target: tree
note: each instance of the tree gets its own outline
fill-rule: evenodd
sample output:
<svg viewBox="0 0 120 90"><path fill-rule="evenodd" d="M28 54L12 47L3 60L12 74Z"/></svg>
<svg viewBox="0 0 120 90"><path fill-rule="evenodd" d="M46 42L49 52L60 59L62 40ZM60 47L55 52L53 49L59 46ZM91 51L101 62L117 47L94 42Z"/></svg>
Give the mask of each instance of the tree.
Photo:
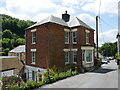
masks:
<svg viewBox="0 0 120 90"><path fill-rule="evenodd" d="M12 37L12 32L11 31L6 29L7 30L3 31L2 39L3 38L7 38L11 39L13 36Z"/></svg>
<svg viewBox="0 0 120 90"><path fill-rule="evenodd" d="M18 38L15 43L15 46L22 45L26 44L25 43L25 39L21 38Z"/></svg>
<svg viewBox="0 0 120 90"><path fill-rule="evenodd" d="M3 52L5 52L5 56L7 56L9 51L11 50L8 48L4 49Z"/></svg>
<svg viewBox="0 0 120 90"><path fill-rule="evenodd" d="M105 43L99 48L99 52L104 56L115 56L115 55L117 52L117 43L116 42L114 43Z"/></svg>
<svg viewBox="0 0 120 90"><path fill-rule="evenodd" d="M3 38L2 43L2 45L3 49L10 48L10 49L13 48L11 42L12 41L8 38Z"/></svg>

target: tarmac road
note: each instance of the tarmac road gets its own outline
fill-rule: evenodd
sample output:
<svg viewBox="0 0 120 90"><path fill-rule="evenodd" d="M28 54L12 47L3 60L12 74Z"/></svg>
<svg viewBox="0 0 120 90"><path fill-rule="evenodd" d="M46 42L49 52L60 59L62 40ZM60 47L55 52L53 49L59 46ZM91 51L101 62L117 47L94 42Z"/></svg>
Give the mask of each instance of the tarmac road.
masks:
<svg viewBox="0 0 120 90"><path fill-rule="evenodd" d="M81 74L71 77L69 77L69 78L58 81L52 84L45 85L39 88L118 88L118 71L117 62L116 64L115 60L111 60L110 63L107 64L103 64L100 69L99 69L94 72L89 72Z"/></svg>

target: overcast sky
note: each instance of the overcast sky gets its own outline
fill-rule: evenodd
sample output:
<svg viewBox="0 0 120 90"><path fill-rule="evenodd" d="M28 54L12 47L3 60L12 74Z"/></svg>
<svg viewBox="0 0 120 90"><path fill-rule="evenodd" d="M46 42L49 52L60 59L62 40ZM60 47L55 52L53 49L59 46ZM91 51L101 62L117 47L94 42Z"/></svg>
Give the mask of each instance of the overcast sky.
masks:
<svg viewBox="0 0 120 90"><path fill-rule="evenodd" d="M82 20L91 27L95 29L95 17L100 14L100 18L99 35L99 45L100 45L106 42L115 42L116 40L117 31L118 27L118 2L119 0L82 0L1 0L0 3L0 13L2 14L6 14L11 16L14 17L18 18L22 20L28 20L37 21L37 22L51 15L53 15L61 18L61 14L63 14L66 9L71 16L71 18L73 17L77 17Z"/></svg>

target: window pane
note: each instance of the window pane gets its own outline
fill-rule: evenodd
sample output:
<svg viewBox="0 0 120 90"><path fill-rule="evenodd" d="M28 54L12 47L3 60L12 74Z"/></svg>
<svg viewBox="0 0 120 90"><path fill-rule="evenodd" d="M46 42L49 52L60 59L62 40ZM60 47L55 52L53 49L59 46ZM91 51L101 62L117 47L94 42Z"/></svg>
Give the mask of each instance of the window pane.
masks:
<svg viewBox="0 0 120 90"><path fill-rule="evenodd" d="M92 61L92 50L87 50L86 53L86 61L88 62Z"/></svg>
<svg viewBox="0 0 120 90"><path fill-rule="evenodd" d="M85 55L85 50L82 50L82 59L84 62L85 57L84 59Z"/></svg>
<svg viewBox="0 0 120 90"><path fill-rule="evenodd" d="M32 71L32 80L35 80L35 73L36 72Z"/></svg>
<svg viewBox="0 0 120 90"><path fill-rule="evenodd" d="M69 32L65 32L65 42L69 43Z"/></svg>
<svg viewBox="0 0 120 90"><path fill-rule="evenodd" d="M89 43L90 42L89 39L90 38L89 33L86 33L86 43Z"/></svg>
<svg viewBox="0 0 120 90"><path fill-rule="evenodd" d="M36 58L35 59L36 55L35 54L37 53L33 52L32 53L32 63L35 63L35 60Z"/></svg>
<svg viewBox="0 0 120 90"><path fill-rule="evenodd" d="M73 42L77 42L77 36L76 32L72 32L72 40Z"/></svg>
<svg viewBox="0 0 120 90"><path fill-rule="evenodd" d="M65 62L69 62L69 52L65 52Z"/></svg>
<svg viewBox="0 0 120 90"><path fill-rule="evenodd" d="M77 52L73 52L73 62L77 62Z"/></svg>
<svg viewBox="0 0 120 90"><path fill-rule="evenodd" d="M36 32L32 32L32 43L35 43L36 41Z"/></svg>

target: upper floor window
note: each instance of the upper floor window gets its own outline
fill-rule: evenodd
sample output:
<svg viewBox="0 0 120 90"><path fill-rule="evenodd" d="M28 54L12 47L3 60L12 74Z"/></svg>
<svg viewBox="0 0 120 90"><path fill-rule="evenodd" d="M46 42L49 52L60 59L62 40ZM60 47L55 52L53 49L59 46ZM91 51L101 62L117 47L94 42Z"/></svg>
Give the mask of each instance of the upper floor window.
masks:
<svg viewBox="0 0 120 90"><path fill-rule="evenodd" d="M32 44L35 44L36 42L36 32L32 32Z"/></svg>
<svg viewBox="0 0 120 90"><path fill-rule="evenodd" d="M89 44L90 42L90 31L86 31L86 44Z"/></svg>
<svg viewBox="0 0 120 90"><path fill-rule="evenodd" d="M77 32L72 32L72 40L73 44L77 43Z"/></svg>
<svg viewBox="0 0 120 90"><path fill-rule="evenodd" d="M77 61L77 52L75 52L77 51L73 52L73 63L76 63Z"/></svg>
<svg viewBox="0 0 120 90"><path fill-rule="evenodd" d="M65 32L65 44L68 44L69 42L69 35L70 33L69 32Z"/></svg>

